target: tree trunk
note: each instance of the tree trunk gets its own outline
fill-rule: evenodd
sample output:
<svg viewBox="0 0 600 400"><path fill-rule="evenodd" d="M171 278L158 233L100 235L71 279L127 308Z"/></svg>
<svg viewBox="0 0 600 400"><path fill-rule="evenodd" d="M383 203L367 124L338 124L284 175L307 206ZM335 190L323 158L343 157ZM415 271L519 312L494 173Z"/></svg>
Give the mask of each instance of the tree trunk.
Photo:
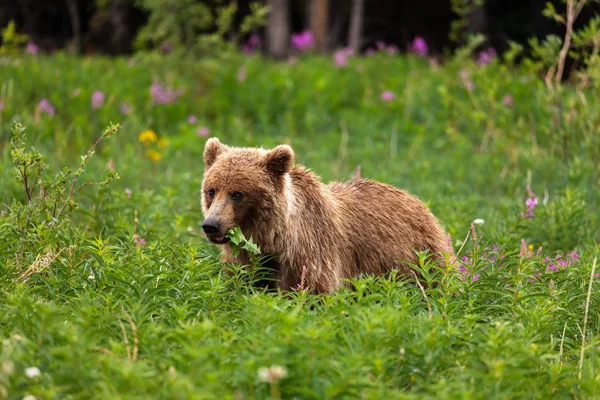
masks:
<svg viewBox="0 0 600 400"><path fill-rule="evenodd" d="M467 28L469 33L487 33L487 17L485 8L485 4L480 4L474 8L468 17L468 26Z"/></svg>
<svg viewBox="0 0 600 400"><path fill-rule="evenodd" d="M75 49L76 54L80 54L82 50L82 45L81 32L80 21L77 6L76 0L66 0L67 5L70 16L74 43Z"/></svg>
<svg viewBox="0 0 600 400"><path fill-rule="evenodd" d="M289 0L269 0L270 11L268 19L267 33L268 51L270 55L276 58L283 58L287 55L290 32L289 13Z"/></svg>
<svg viewBox="0 0 600 400"><path fill-rule="evenodd" d="M362 31L364 12L364 0L353 0L350 20L349 33L348 43L350 47L354 53L358 53L360 51L362 44Z"/></svg>
<svg viewBox="0 0 600 400"><path fill-rule="evenodd" d="M312 0L311 3L310 18L310 22L309 26L314 38L315 50L318 52L322 52L326 50L326 45L328 29L329 9L329 0Z"/></svg>

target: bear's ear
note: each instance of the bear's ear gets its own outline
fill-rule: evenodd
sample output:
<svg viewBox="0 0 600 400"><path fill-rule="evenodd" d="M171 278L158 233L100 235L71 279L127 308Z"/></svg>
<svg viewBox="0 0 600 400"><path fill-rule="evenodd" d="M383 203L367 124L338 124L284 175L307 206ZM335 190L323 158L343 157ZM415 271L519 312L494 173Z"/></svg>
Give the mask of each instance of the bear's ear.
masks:
<svg viewBox="0 0 600 400"><path fill-rule="evenodd" d="M275 175L282 175L286 173L291 169L294 157L294 153L291 147L287 145L279 145L272 150L267 153L265 161L267 170Z"/></svg>
<svg viewBox="0 0 600 400"><path fill-rule="evenodd" d="M268 171L275 175L282 175L289 171L292 167L292 163L294 160L294 151L291 147L286 144L282 144L269 151L265 157L265 161Z"/></svg>
<svg viewBox="0 0 600 400"><path fill-rule="evenodd" d="M213 164L219 155L227 151L228 150L228 146L221 144L218 138L211 138L206 142L204 152L204 160L206 169L209 169Z"/></svg>

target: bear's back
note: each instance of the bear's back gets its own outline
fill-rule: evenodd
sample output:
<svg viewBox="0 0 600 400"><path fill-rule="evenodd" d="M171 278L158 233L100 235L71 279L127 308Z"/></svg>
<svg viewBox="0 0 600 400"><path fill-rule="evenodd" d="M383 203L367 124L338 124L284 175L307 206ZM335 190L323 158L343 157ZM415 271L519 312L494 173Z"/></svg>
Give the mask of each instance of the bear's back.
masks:
<svg viewBox="0 0 600 400"><path fill-rule="evenodd" d="M346 239L354 250L353 258L360 264L362 270L366 269L374 273L382 273L388 270L392 260L403 260L418 261L414 251L442 252L447 249L447 239L443 229L436 218L421 200L405 191L390 185L365 179L344 182L334 182L324 186L335 201L337 211L346 232Z"/></svg>

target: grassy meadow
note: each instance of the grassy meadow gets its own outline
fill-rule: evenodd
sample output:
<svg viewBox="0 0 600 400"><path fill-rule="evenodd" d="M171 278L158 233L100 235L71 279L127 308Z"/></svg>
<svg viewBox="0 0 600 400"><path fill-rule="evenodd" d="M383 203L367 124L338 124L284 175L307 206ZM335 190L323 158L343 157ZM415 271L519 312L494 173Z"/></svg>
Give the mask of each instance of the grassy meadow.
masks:
<svg viewBox="0 0 600 400"><path fill-rule="evenodd" d="M345 65L336 65L331 57L301 56L288 62L269 61L257 56L233 56L220 60L187 60L141 56L130 58L77 58L61 54L3 58L0 64L0 399L226 399L398 399L451 399L600 398L600 265L595 261L600 249L600 99L597 88L568 85L552 90L530 69L456 57L441 65L416 55L392 56L382 52L368 57L350 57ZM240 267L233 276L224 275L218 249L203 237L200 201L204 142L213 135L229 145L271 147L284 142L293 146L297 162L307 165L326 181L349 179L360 169L360 175L402 187L424 200L449 231L461 264L425 274L431 287L420 287L411 282L369 277L352 281L353 289L319 297L301 291L285 294L254 289L252 267ZM110 123L119 124L97 143Z"/></svg>

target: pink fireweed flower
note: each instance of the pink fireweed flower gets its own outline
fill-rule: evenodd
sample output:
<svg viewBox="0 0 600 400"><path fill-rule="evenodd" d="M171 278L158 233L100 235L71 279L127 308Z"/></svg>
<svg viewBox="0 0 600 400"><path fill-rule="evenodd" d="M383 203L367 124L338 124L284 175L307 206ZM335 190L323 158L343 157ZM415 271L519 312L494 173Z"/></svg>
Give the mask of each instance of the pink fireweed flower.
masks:
<svg viewBox="0 0 600 400"><path fill-rule="evenodd" d="M120 111L122 115L126 115L130 114L131 110L130 106L127 103L123 102L120 105Z"/></svg>
<svg viewBox="0 0 600 400"><path fill-rule="evenodd" d="M513 106L513 99L511 95L510 94L506 94L503 98L503 102L506 106L511 107Z"/></svg>
<svg viewBox="0 0 600 400"><path fill-rule="evenodd" d="M47 98L43 98L38 105L38 110L39 108L40 112L44 112L51 116L55 115L55 108L51 104Z"/></svg>
<svg viewBox="0 0 600 400"><path fill-rule="evenodd" d="M557 254L554 259L547 257L545 258L546 266L546 272L557 271L560 267L560 269L564 269L571 265L572 265L579 261L579 255L574 251L571 253L566 254L565 258L562 258L561 254Z"/></svg>
<svg viewBox="0 0 600 400"><path fill-rule="evenodd" d="M492 60L497 54L495 49L490 47L486 50L484 50L479 53L478 60L478 64L482 66L485 65L489 64Z"/></svg>
<svg viewBox="0 0 600 400"><path fill-rule="evenodd" d="M352 50L348 48L349 49L341 49L337 50L334 54L334 62L336 67L339 68L343 67L347 65L348 57L352 55Z"/></svg>
<svg viewBox="0 0 600 400"><path fill-rule="evenodd" d="M249 38L247 42L243 45L243 51L248 55L252 54L260 45L261 41L259 35L255 34L252 34Z"/></svg>
<svg viewBox="0 0 600 400"><path fill-rule="evenodd" d="M299 51L304 51L309 49L314 46L314 39L311 31L306 31L291 35L290 42L295 49Z"/></svg>
<svg viewBox="0 0 600 400"><path fill-rule="evenodd" d="M531 189L529 185L527 185L528 198L526 199L525 203L527 208L527 212L526 213L522 213L522 217L527 218L532 218L533 216L533 209L537 206L538 202L538 199L535 194Z"/></svg>
<svg viewBox="0 0 600 400"><path fill-rule="evenodd" d="M533 257L533 253L529 248L525 240L523 239L521 239L521 246L519 256L520 257L530 258Z"/></svg>
<svg viewBox="0 0 600 400"><path fill-rule="evenodd" d="M246 80L247 74L246 68L243 64L238 70L237 76L237 80L240 82L244 82Z"/></svg>
<svg viewBox="0 0 600 400"><path fill-rule="evenodd" d="M395 95L392 91L388 90L387 90L383 92L382 92L380 96L381 100L386 101L384 102L389 102L395 99Z"/></svg>
<svg viewBox="0 0 600 400"><path fill-rule="evenodd" d="M103 92L99 91L95 91L92 95L91 101L93 110L98 109L102 107L104 103L105 95Z"/></svg>
<svg viewBox="0 0 600 400"><path fill-rule="evenodd" d="M171 103L175 101L179 95L179 93L170 88L166 88L159 83L155 82L150 87L151 96L154 102L158 104L166 104Z"/></svg>
<svg viewBox="0 0 600 400"><path fill-rule="evenodd" d="M209 135L210 131L208 127L204 126L198 128L198 135L202 137L205 137Z"/></svg>
<svg viewBox="0 0 600 400"><path fill-rule="evenodd" d="M427 55L429 51L428 46L424 38L423 38L419 36L413 40L412 45L412 51L419 56L423 57Z"/></svg>
<svg viewBox="0 0 600 400"><path fill-rule="evenodd" d="M470 92L474 92L473 91L475 87L474 84L471 80L467 80L465 84L465 88Z"/></svg>
<svg viewBox="0 0 600 400"><path fill-rule="evenodd" d="M39 49L39 48L34 42L30 41L27 45L26 49L27 53L32 54L30 55L35 55L38 53Z"/></svg>
<svg viewBox="0 0 600 400"><path fill-rule="evenodd" d="M146 240L141 236L136 234L133 235L134 242L137 246L141 247L145 247L147 244Z"/></svg>
<svg viewBox="0 0 600 400"><path fill-rule="evenodd" d="M187 122L191 125L193 125L197 123L198 119L195 115L189 115L187 119Z"/></svg>
<svg viewBox="0 0 600 400"><path fill-rule="evenodd" d="M460 75L463 84L467 91L472 92L474 89L474 83L471 81L469 72L466 70L460 70L459 73L459 77Z"/></svg>

